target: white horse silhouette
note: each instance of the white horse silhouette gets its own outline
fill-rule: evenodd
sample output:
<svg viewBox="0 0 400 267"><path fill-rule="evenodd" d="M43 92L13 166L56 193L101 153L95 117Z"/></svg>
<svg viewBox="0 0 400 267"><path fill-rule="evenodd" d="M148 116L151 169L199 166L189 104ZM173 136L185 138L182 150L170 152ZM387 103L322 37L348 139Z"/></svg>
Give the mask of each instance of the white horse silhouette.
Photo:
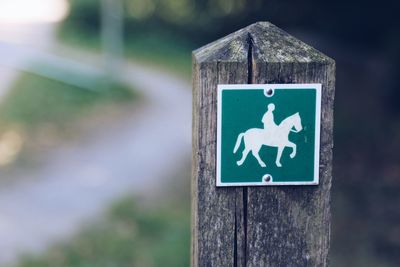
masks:
<svg viewBox="0 0 400 267"><path fill-rule="evenodd" d="M263 145L274 147L278 147L278 150L275 163L278 167L282 166L280 162L281 156L283 151L285 147L289 147L293 150L289 157L294 158L296 154L296 145L288 139L290 131L297 133L301 131L302 129L301 119L299 113L295 113L285 119L277 126L270 129L253 128L249 129L245 132L239 134L235 145L233 153L236 153L241 143L242 138L244 137L244 141L245 147L242 153L242 157L237 163L238 166L241 166L245 160L249 152L251 151L253 156L256 158L261 167L266 167L266 165L261 159L258 153ZM292 129L294 126L294 130Z"/></svg>

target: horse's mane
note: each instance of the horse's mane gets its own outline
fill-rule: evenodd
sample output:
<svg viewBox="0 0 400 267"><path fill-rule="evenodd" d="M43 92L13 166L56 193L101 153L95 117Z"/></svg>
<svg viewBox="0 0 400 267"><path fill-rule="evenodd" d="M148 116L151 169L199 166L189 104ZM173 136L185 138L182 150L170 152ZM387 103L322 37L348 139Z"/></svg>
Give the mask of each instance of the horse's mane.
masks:
<svg viewBox="0 0 400 267"><path fill-rule="evenodd" d="M285 122L285 124L289 122L289 120L295 117L298 117L299 115L298 111L297 113L293 114L290 116L284 119L279 125L280 126L284 124Z"/></svg>

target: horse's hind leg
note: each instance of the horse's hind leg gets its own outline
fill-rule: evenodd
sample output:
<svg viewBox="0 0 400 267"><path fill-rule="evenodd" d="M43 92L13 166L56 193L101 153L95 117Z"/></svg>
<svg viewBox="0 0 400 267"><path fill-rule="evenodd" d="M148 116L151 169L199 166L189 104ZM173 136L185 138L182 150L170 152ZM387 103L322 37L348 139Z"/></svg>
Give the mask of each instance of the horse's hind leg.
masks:
<svg viewBox="0 0 400 267"><path fill-rule="evenodd" d="M293 143L289 141L286 145L287 146L291 148L292 148L292 153L290 155L291 158L294 158L296 155L297 148L296 144Z"/></svg>
<svg viewBox="0 0 400 267"><path fill-rule="evenodd" d="M284 147L285 146L280 146L282 147L278 147L277 155L276 159L276 163L275 161L277 167L282 167L281 163L280 162L280 161Z"/></svg>
<svg viewBox="0 0 400 267"><path fill-rule="evenodd" d="M245 160L247 156L250 151L250 148L249 150L246 146L242 153L242 157L238 162L237 160L237 165L240 166L242 165Z"/></svg>
<svg viewBox="0 0 400 267"><path fill-rule="evenodd" d="M259 147L258 149L254 149L252 150L252 154L257 160L261 167L266 167L266 165L261 159L258 153L260 149Z"/></svg>

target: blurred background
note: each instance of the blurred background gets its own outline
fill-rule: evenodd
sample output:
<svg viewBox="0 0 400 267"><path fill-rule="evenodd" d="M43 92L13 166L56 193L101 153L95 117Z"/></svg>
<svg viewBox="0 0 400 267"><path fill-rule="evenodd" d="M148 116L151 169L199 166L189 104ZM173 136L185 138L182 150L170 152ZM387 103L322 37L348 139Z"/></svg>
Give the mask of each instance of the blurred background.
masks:
<svg viewBox="0 0 400 267"><path fill-rule="evenodd" d="M190 236L191 51L256 21L269 21L336 60L337 74L335 105L335 130L331 266L400 266L400 90L398 85L400 56L399 7L396 1L338 1L185 0L0 0L0 266L189 266Z"/></svg>

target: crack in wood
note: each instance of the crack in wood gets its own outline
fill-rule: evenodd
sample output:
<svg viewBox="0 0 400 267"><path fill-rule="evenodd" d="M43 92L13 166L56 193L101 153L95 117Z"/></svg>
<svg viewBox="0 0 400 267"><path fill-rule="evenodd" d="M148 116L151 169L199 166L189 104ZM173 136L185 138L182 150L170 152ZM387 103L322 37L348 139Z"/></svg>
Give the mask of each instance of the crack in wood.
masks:
<svg viewBox="0 0 400 267"><path fill-rule="evenodd" d="M235 217L234 222L235 226L234 241L234 256L233 261L234 259L233 266L236 267L238 266L238 251L237 253L238 247L238 237L237 239L238 233L238 229L237 216L237 202L235 197Z"/></svg>

